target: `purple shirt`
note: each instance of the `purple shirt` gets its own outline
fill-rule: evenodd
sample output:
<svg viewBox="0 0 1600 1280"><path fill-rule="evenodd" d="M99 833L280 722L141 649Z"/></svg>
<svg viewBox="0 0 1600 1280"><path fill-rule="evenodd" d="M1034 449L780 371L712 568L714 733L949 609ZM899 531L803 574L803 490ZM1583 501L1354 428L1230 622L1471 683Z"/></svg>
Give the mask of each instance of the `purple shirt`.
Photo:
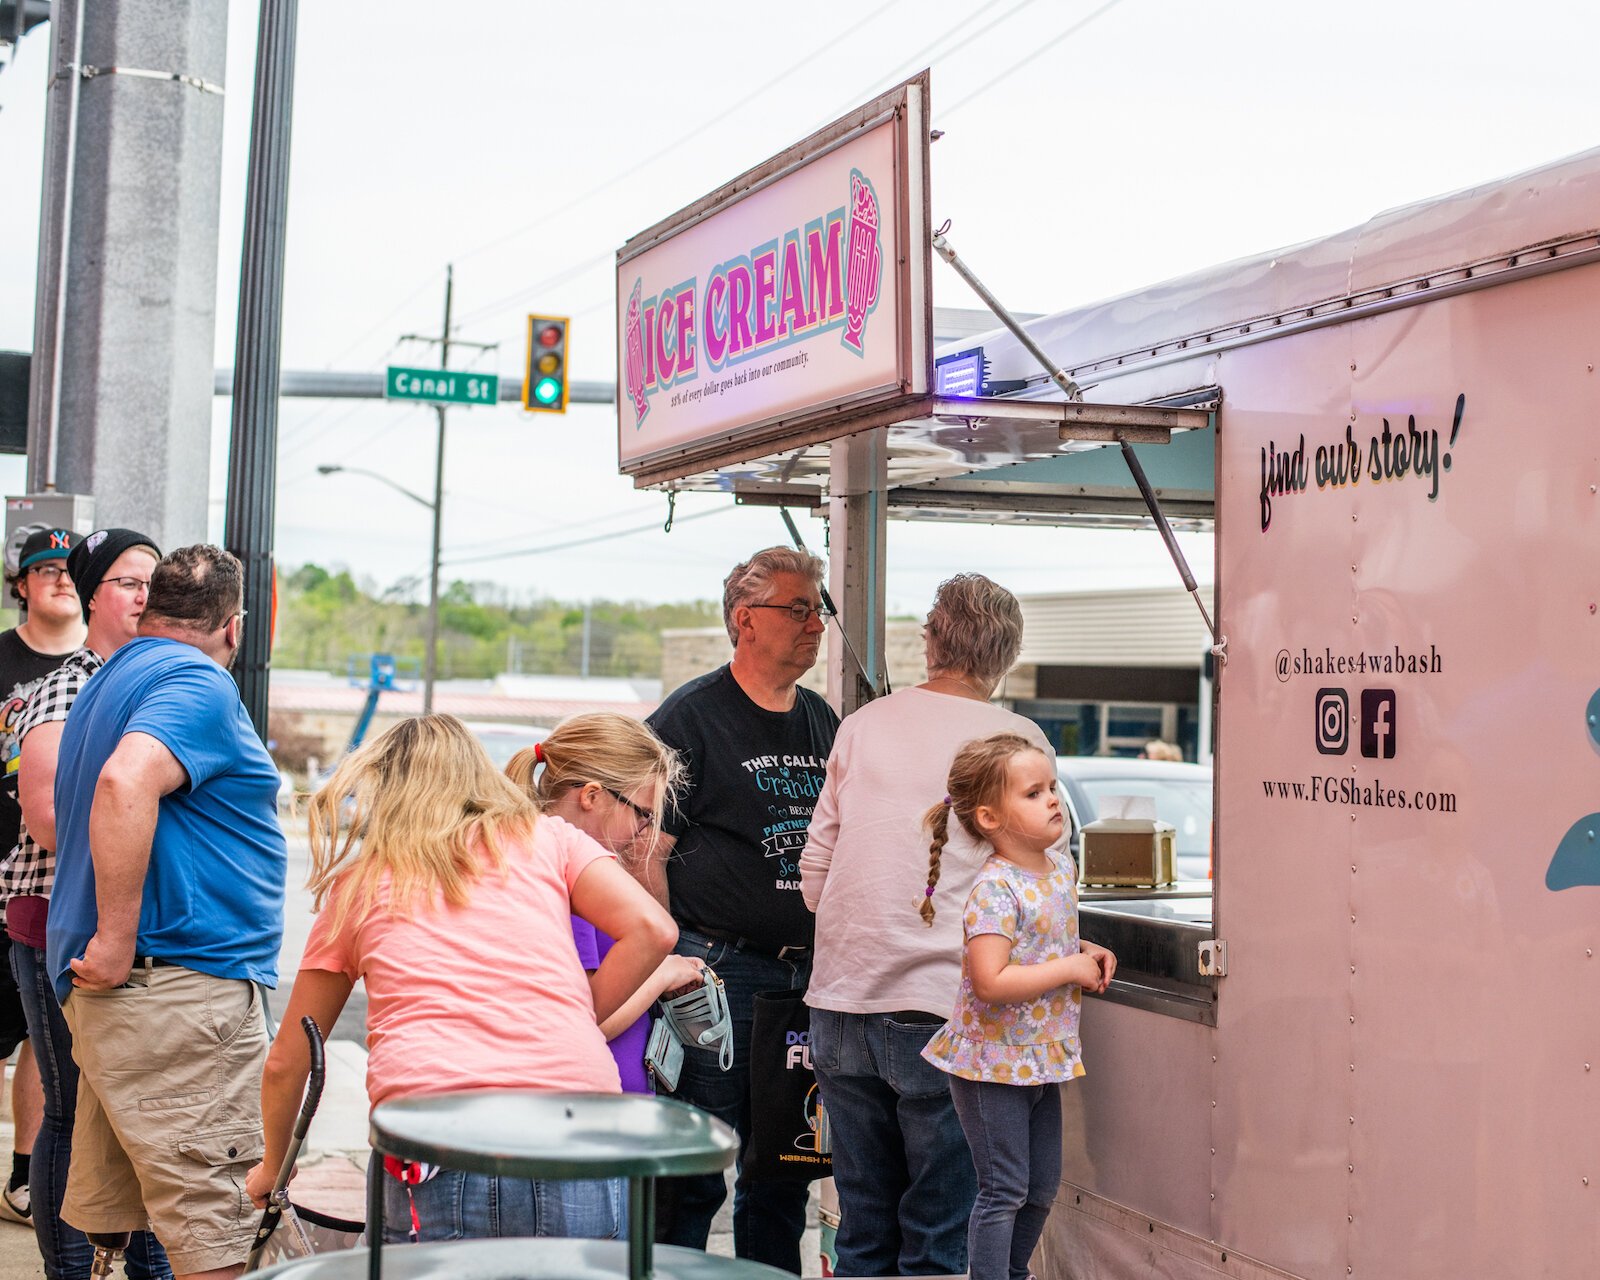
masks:
<svg viewBox="0 0 1600 1280"><path fill-rule="evenodd" d="M644 1063L644 1056L650 1029L650 1016L646 1013L607 1044L616 1062L624 1092L651 1093L652 1089ZM572 933L581 965L587 971L594 971L615 943L613 939L575 914L571 919Z"/></svg>

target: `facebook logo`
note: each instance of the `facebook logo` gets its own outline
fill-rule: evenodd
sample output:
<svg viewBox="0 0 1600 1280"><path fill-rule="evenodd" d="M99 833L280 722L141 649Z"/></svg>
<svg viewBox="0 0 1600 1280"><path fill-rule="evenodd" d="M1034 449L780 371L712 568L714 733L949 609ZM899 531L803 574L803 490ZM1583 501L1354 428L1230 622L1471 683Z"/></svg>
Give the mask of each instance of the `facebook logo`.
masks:
<svg viewBox="0 0 1600 1280"><path fill-rule="evenodd" d="M1361 754L1365 757L1377 759L1393 759L1396 754L1396 692L1392 689L1368 689L1361 692Z"/></svg>

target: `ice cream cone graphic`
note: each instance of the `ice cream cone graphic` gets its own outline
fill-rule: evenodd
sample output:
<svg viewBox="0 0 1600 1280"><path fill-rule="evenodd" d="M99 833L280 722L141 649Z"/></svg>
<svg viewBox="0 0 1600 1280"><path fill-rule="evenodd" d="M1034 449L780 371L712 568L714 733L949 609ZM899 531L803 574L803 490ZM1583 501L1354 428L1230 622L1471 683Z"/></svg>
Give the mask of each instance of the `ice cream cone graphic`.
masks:
<svg viewBox="0 0 1600 1280"><path fill-rule="evenodd" d="M862 354L864 330L868 314L875 305L878 298L881 270L881 251L879 237L879 206L873 187L857 170L851 172L851 192L848 228L848 262L846 288L846 322L841 342L858 354Z"/></svg>
<svg viewBox="0 0 1600 1280"><path fill-rule="evenodd" d="M630 298L626 315L624 373L627 394L633 403L636 415L636 429L641 426L650 411L645 391L645 365L641 318L641 280L636 280Z"/></svg>

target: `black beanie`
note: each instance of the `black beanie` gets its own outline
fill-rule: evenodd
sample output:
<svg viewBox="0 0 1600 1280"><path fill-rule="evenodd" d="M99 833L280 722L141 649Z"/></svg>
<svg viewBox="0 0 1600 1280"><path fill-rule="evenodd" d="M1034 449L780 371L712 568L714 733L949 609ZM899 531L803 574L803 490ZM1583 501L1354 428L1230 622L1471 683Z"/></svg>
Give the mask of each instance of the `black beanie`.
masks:
<svg viewBox="0 0 1600 1280"><path fill-rule="evenodd" d="M108 571L122 553L133 547L147 547L160 559L162 553L152 539L145 535L126 528L111 528L96 531L85 537L74 546L67 559L67 570L78 592L84 621L90 620L90 601Z"/></svg>

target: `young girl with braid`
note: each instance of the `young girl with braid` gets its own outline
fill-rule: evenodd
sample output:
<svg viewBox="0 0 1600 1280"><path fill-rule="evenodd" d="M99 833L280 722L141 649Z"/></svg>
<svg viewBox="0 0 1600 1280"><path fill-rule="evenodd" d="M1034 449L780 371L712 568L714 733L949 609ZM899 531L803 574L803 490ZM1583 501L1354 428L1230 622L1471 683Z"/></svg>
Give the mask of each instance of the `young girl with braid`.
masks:
<svg viewBox="0 0 1600 1280"><path fill-rule="evenodd" d="M932 837L923 919L934 922L933 895L952 818L969 834L992 849L966 902L961 984L955 1014L924 1050L925 1059L950 1075L951 1094L977 1170L978 1192L967 1231L971 1280L1024 1280L1060 1181L1062 1140L1059 1084L1083 1075L1077 1019L1083 990L1103 993L1117 968L1112 952L1078 938L1074 863L1057 847L1065 821L1056 788L1054 762L1025 737L1001 734L963 746L951 766L946 799L929 810L924 822Z"/></svg>

